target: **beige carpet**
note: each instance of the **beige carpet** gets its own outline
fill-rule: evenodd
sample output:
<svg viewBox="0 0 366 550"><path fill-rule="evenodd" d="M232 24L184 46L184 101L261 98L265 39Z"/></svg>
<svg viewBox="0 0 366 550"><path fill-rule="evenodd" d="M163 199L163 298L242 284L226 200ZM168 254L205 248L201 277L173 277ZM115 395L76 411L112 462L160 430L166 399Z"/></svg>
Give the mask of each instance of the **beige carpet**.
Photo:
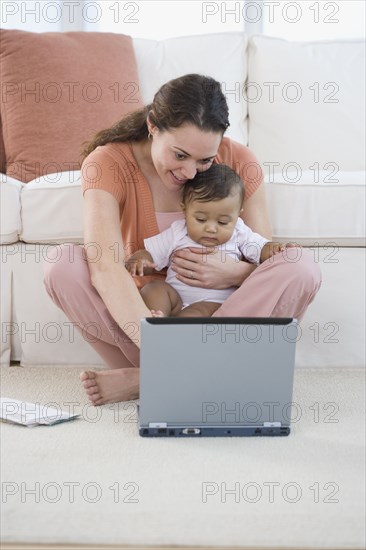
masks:
<svg viewBox="0 0 366 550"><path fill-rule="evenodd" d="M42 403L57 402L63 409L72 401L82 417L75 421L48 427L29 428L1 423L2 543L54 543L96 545L178 545L263 548L365 548L365 476L364 472L365 414L364 404L365 372L359 369L308 369L296 370L294 400L300 415L288 438L142 439L137 433L136 407L132 402L94 408L88 406L78 379L79 368L34 368L11 367L1 370L1 396Z"/></svg>

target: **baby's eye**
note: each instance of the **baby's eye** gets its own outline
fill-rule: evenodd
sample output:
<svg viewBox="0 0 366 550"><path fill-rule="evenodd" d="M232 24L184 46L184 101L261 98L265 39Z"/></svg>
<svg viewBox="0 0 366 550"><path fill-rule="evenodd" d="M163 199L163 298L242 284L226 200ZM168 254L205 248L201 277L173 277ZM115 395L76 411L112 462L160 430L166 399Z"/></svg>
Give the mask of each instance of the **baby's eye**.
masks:
<svg viewBox="0 0 366 550"><path fill-rule="evenodd" d="M229 223L227 222L217 222L221 225L226 225Z"/></svg>
<svg viewBox="0 0 366 550"><path fill-rule="evenodd" d="M205 221L204 219L200 219L196 218L196 221L204 223L202 222L206 222Z"/></svg>

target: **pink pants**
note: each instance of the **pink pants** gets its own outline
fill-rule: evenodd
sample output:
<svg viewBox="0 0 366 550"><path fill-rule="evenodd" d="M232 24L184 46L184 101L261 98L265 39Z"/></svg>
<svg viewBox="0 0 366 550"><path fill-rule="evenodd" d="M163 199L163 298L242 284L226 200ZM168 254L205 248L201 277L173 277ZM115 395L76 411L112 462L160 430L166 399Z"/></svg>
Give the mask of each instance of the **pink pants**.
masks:
<svg viewBox="0 0 366 550"><path fill-rule="evenodd" d="M44 283L47 291L52 300L66 315L87 341L101 357L109 368L139 367L139 350L136 345L121 329L110 314L100 296L91 283L88 265L83 253L83 246L67 244L60 247L60 256L57 262L44 262ZM302 248L289 248L282 254L277 254L257 267L238 289L222 305L212 316L267 317L294 317L300 321L309 305L313 300L321 284L321 272L310 251Z"/></svg>

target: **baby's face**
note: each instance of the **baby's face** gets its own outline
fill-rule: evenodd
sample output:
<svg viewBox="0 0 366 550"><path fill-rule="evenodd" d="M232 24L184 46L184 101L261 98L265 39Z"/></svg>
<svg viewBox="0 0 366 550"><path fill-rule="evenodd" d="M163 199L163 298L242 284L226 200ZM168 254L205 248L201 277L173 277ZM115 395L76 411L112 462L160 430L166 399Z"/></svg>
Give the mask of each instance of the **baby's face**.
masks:
<svg viewBox="0 0 366 550"><path fill-rule="evenodd" d="M182 206L185 212L187 231L190 238L196 242L204 246L217 246L228 241L232 235L241 209L241 205L239 205L239 197L237 193L236 195L227 197L223 199L209 202L202 202L195 200L189 202L186 206Z"/></svg>

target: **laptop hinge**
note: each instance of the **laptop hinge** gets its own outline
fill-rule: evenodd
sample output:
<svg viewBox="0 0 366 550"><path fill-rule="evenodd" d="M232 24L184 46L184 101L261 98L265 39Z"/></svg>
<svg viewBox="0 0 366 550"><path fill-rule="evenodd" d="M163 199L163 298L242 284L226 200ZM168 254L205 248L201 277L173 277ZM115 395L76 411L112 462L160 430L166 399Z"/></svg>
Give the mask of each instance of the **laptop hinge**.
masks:
<svg viewBox="0 0 366 550"><path fill-rule="evenodd" d="M276 422L264 422L263 425L265 427L281 427L281 422L274 421Z"/></svg>
<svg viewBox="0 0 366 550"><path fill-rule="evenodd" d="M167 428L167 423L165 422L150 422L149 424L149 428Z"/></svg>

